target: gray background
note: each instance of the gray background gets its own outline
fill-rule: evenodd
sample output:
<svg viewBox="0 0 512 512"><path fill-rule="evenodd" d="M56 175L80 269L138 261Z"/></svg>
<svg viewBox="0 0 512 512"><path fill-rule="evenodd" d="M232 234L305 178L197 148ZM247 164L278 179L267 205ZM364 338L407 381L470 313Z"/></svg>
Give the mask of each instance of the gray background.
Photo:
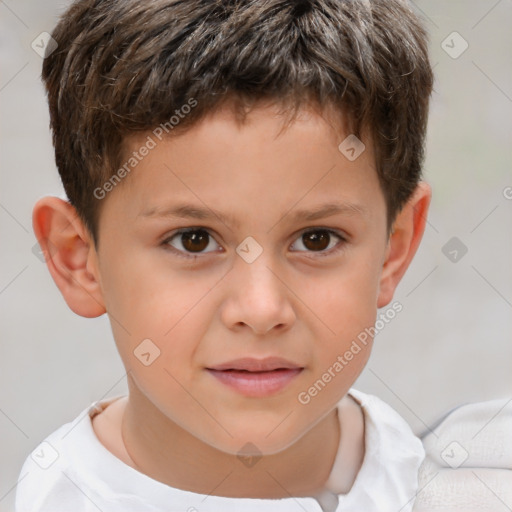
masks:
<svg viewBox="0 0 512 512"><path fill-rule="evenodd" d="M425 176L433 188L433 201L424 240L394 299L403 303L403 311L378 335L369 364L354 387L381 397L405 417L416 433L421 433L441 415L458 404L512 396L512 314L512 199L505 198L506 187L512 187L511 161L512 123L512 2L508 0L424 1L415 2L425 17L431 36L431 55L436 77L428 134ZM91 401L127 393L125 373L116 351L107 318L87 319L75 315L65 304L46 267L31 251L36 242L31 225L31 212L34 202L43 195L60 195L62 191L54 161L47 104L40 79L42 60L31 48L31 42L43 31L51 32L58 16L68 1L0 0L0 112L1 148L0 230L1 236L0 295L1 344L0 375L0 511L12 510L17 479L23 461L47 434L76 417ZM441 249L454 236L467 248L467 253L456 262L450 261ZM470 45L457 59L448 55L442 47L444 39L456 51L462 47L452 32L457 31Z"/></svg>

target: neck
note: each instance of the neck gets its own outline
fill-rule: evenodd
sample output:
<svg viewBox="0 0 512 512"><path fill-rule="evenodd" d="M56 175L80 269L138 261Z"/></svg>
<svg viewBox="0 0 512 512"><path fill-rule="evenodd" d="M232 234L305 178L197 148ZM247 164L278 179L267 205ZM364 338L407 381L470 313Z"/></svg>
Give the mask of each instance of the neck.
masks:
<svg viewBox="0 0 512 512"><path fill-rule="evenodd" d="M134 468L152 478L173 487L196 493L241 498L283 498L293 496L313 496L322 490L330 474L337 452L340 440L340 425L336 408L323 418L295 443L279 453L263 456L254 464L241 460L238 456L223 452L203 442L165 416L136 386L132 385L122 420L122 435L126 449ZM359 467L344 481L351 485Z"/></svg>

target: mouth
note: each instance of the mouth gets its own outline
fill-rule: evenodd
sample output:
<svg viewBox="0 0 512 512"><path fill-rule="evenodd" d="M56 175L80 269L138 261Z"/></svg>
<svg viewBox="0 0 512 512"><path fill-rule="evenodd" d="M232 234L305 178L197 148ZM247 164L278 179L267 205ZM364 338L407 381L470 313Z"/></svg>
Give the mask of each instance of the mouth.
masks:
<svg viewBox="0 0 512 512"><path fill-rule="evenodd" d="M299 375L305 368L286 360L279 358L269 358L261 360L250 358L245 358L221 364L211 368L205 368L215 379L224 385L241 394L250 397L263 397L273 395L287 387L293 379Z"/></svg>

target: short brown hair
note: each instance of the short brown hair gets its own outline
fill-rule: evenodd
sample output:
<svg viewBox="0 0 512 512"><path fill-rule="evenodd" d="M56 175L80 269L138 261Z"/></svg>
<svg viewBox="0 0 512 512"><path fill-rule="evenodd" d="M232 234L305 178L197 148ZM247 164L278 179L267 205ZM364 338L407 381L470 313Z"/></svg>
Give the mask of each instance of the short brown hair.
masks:
<svg viewBox="0 0 512 512"><path fill-rule="evenodd" d="M170 117L193 97L197 105L183 116L170 134L180 134L230 99L237 116L244 118L246 109L263 100L270 100L282 106L290 122L301 107L311 103L321 108L328 106L348 119L351 132L359 137L363 129L369 130L376 157L376 168L387 206L388 230L398 212L409 198L421 177L429 101L433 83L433 75L428 56L428 37L421 21L404 0L151 0L76 0L62 16L52 34L59 47L43 61L42 78L47 89L56 162L67 196L97 243L100 201L92 192L111 178L123 160L123 142L129 133L150 130L169 121Z"/></svg>

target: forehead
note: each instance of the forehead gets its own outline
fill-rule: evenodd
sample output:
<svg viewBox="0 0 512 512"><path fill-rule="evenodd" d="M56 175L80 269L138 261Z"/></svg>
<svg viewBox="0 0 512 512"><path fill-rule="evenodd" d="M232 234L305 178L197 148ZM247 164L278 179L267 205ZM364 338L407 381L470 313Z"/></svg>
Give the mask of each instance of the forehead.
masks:
<svg viewBox="0 0 512 512"><path fill-rule="evenodd" d="M352 162L339 150L349 134L343 130L344 122L331 113L325 116L312 109L305 109L289 124L285 125L283 117L274 106L253 109L243 123L238 122L230 109L220 110L207 116L183 133L159 138L153 130L131 136L125 139L125 159L135 158L134 154L149 146L126 180L125 198L130 195L130 211L138 216L149 217L173 212L199 219L213 217L236 225L242 213L261 211L275 205L284 213L291 210L297 220L314 220L327 210L343 210L347 215L368 210L369 194L378 190L372 147L366 139L365 150ZM222 209L231 211L224 219Z"/></svg>
<svg viewBox="0 0 512 512"><path fill-rule="evenodd" d="M253 136L257 132L265 131L269 136L267 140L282 138L284 133L289 137L301 137L308 138L318 136L322 138L323 142L338 145L347 135L351 134L352 120L333 104L328 104L322 107L314 103L304 103L291 118L292 109L284 106L274 101L260 101L250 109L232 100L226 100L193 124L183 130L180 124L180 119L176 116L171 116L172 123L164 122L150 130L128 134L123 138L122 149L126 157L145 144L148 135L152 137L156 143L169 142L175 139L195 139L199 143L203 142L200 136L207 137L232 136L239 137L245 132L248 138ZM358 137L364 140L367 150L373 151L373 144L371 140L371 132L362 127L364 133ZM243 116L240 111L245 109Z"/></svg>

